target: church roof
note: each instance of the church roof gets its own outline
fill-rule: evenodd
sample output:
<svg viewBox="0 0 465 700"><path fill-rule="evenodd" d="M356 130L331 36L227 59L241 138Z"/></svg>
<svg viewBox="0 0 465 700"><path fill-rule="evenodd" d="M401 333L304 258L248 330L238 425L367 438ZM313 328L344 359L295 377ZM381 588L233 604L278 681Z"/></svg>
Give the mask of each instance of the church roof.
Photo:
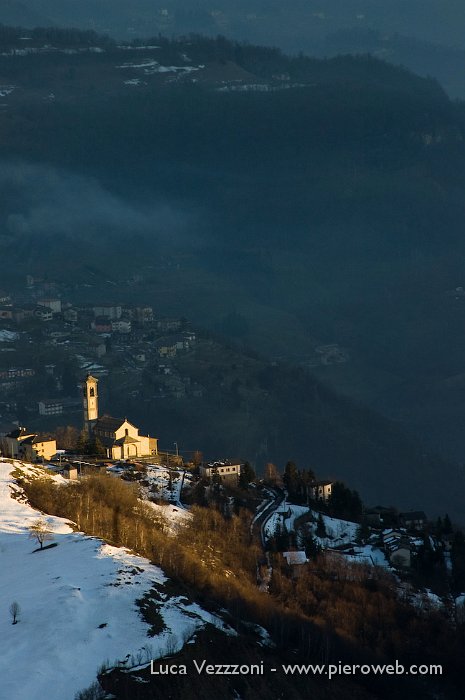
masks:
<svg viewBox="0 0 465 700"><path fill-rule="evenodd" d="M114 438L98 435L98 438L101 444L106 448L111 448L115 443L115 442Z"/></svg>
<svg viewBox="0 0 465 700"><path fill-rule="evenodd" d="M116 418L108 415L104 415L96 420L94 429L111 432L115 432L126 422L133 427L137 429L136 427L125 418Z"/></svg>
<svg viewBox="0 0 465 700"><path fill-rule="evenodd" d="M56 440L49 435L39 434L34 434L27 437L21 441L24 444L29 444L33 445L35 444L47 442L52 442Z"/></svg>
<svg viewBox="0 0 465 700"><path fill-rule="evenodd" d="M130 436L125 436L117 440L115 440L113 444L116 445L131 444L138 443L141 441L138 439L134 438Z"/></svg>
<svg viewBox="0 0 465 700"><path fill-rule="evenodd" d="M95 428L99 430L112 431L116 431L125 422L124 419L118 418L113 417L108 415L105 415L97 419L95 423Z"/></svg>
<svg viewBox="0 0 465 700"><path fill-rule="evenodd" d="M10 432L6 437L19 439L17 438L31 437L35 435L35 433L33 432L27 431L25 427L20 427Z"/></svg>

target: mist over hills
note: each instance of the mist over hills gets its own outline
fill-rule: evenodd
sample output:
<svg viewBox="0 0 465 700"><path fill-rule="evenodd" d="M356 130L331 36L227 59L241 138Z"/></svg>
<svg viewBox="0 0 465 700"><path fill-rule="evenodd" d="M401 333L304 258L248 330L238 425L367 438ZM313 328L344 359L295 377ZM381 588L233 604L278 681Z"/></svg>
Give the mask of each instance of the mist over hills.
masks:
<svg viewBox="0 0 465 700"><path fill-rule="evenodd" d="M73 0L7 0L1 5L0 20L7 23L9 17L25 8L32 14L46 18L58 26L74 26L117 34L121 37L129 35L146 36L164 29L181 32L199 31L210 34L225 31L237 39L257 40L295 50L309 49L308 40L319 42L324 36L345 27L358 27L408 35L423 40L443 43L450 46L463 46L465 19L461 3L456 0L350 0L291 0L285 3L281 0L217 0L213 3L209 0L166 0L159 4L146 0L82 0L78 3ZM27 15L21 26L32 26Z"/></svg>

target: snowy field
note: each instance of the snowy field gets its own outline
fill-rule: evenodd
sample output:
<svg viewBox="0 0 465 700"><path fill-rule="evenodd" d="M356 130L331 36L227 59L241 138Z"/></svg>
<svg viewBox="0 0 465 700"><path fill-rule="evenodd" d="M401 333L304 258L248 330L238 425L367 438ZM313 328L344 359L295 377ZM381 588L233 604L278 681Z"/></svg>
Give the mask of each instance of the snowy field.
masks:
<svg viewBox="0 0 465 700"><path fill-rule="evenodd" d="M156 60L148 58L142 61L142 63L130 62L117 66L120 69L135 69L142 70L145 75L151 75L157 73L189 73L201 70L206 67L204 65L194 66L165 66L161 65Z"/></svg>
<svg viewBox="0 0 465 700"><path fill-rule="evenodd" d="M76 692L91 685L101 664L127 660L128 664L158 657L168 650L178 650L206 621L222 627L221 621L195 605L184 604L180 598L164 596L162 585L166 578L159 568L121 548L112 547L99 540L74 532L66 520L44 515L57 546L33 553L38 544L29 538L28 527L42 515L23 500L11 474L14 465L0 461L0 636L1 642L0 671L2 680L0 696L6 700L73 700ZM146 635L150 627L143 619L135 602L155 585L161 589L160 613L167 629L152 639ZM13 626L8 607L15 601L20 605L19 622ZM57 475L54 479L67 485ZM38 468L24 467L26 472Z"/></svg>
<svg viewBox="0 0 465 700"><path fill-rule="evenodd" d="M297 517L309 512L309 508L306 506L301 506L289 504L283 501L278 510L273 512L263 526L264 532L267 539L273 536L276 531L277 526L285 525L287 531L290 532L294 530L294 522ZM282 513L286 513L290 511L290 517L283 517Z"/></svg>
<svg viewBox="0 0 465 700"><path fill-rule="evenodd" d="M276 529L277 525L285 525L287 531L291 532L295 530L295 520L305 514L312 513L315 519L315 522L312 527L314 536L315 534L319 513L310 509L306 506L295 505L284 502L270 517L267 521L265 527L265 533L267 538L272 537ZM333 547L354 542L358 525L352 522L331 517L324 514L322 516L327 536L316 538L323 548Z"/></svg>
<svg viewBox="0 0 465 700"><path fill-rule="evenodd" d="M313 526L313 533L320 545L325 548L338 546L355 542L357 530L359 525L353 522L335 518L323 514L322 516L326 532L327 537L316 537L315 533L316 531L317 523L315 522ZM311 511L316 521L319 517L318 511Z"/></svg>
<svg viewBox="0 0 465 700"><path fill-rule="evenodd" d="M326 536L320 538L316 533L319 513L305 506L292 505L284 502L280 506L278 510L271 514L264 527L266 538L272 537L276 530L277 526L284 526L289 533L295 531L295 520L301 516L309 513L313 515L314 521L307 524L308 531L312 533L315 539L323 549L329 549L356 543L358 524L353 522L335 518L322 514L323 521L325 528ZM353 555L346 555L347 560L356 563L380 566L391 569L383 551L369 543L363 546L354 545Z"/></svg>
<svg viewBox="0 0 465 700"><path fill-rule="evenodd" d="M164 467L156 465L148 465L145 479L149 484L150 493L156 497L172 503L177 504L180 508L181 496L181 486L189 486L192 482L192 477L189 472L185 472L184 479L184 485L182 480L183 473L182 469L178 470L174 469L169 470Z"/></svg>

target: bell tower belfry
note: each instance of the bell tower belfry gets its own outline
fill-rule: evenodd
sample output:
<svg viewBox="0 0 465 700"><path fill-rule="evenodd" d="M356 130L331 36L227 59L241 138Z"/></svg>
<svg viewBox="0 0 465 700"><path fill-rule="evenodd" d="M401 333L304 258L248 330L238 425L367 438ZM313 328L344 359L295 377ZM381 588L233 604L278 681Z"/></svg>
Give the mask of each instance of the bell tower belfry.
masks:
<svg viewBox="0 0 465 700"><path fill-rule="evenodd" d="M98 418L98 380L89 374L82 384L83 392L84 425L85 428L90 432L92 425Z"/></svg>

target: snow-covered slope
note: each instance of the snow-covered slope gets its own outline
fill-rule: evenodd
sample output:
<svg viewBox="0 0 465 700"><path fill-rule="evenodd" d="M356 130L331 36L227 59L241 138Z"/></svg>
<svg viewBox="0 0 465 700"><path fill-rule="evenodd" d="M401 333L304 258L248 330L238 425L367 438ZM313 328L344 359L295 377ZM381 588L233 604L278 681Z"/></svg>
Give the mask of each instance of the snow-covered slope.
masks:
<svg viewBox="0 0 465 700"><path fill-rule="evenodd" d="M195 605L185 604L178 598L161 595L159 612L167 629L152 639L147 636L149 625L143 621L136 601L154 586L161 589L166 578L159 568L121 548L110 547L99 540L73 531L66 520L45 515L57 546L33 553L38 544L29 538L28 527L42 515L25 503L11 473L16 466L26 470L35 469L0 461L0 670L1 684L0 697L10 700L72 700L78 690L88 687L95 679L99 667L108 660L112 664L133 654L135 662L158 657L168 649L174 650L181 647L185 640L208 621L220 625L218 620ZM14 600L21 608L18 624L13 625L8 609Z"/></svg>

